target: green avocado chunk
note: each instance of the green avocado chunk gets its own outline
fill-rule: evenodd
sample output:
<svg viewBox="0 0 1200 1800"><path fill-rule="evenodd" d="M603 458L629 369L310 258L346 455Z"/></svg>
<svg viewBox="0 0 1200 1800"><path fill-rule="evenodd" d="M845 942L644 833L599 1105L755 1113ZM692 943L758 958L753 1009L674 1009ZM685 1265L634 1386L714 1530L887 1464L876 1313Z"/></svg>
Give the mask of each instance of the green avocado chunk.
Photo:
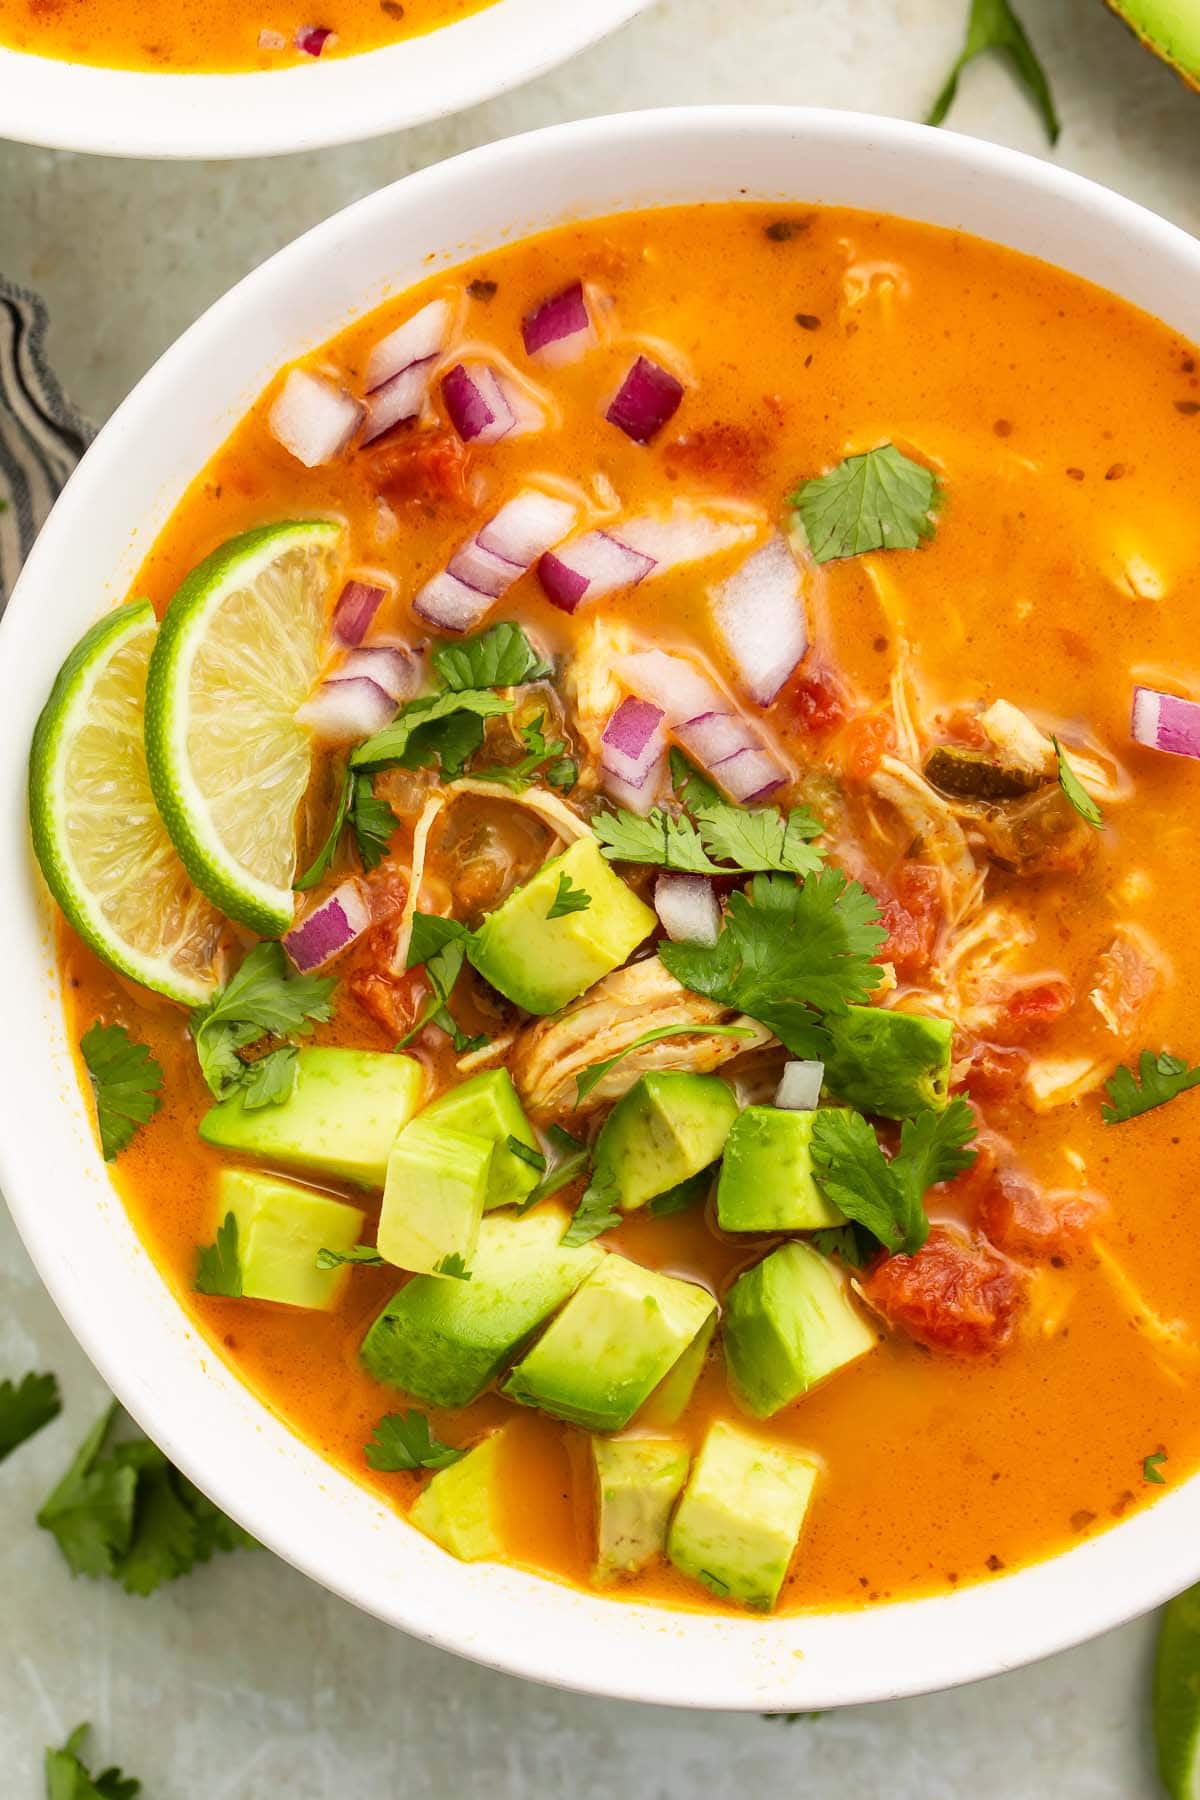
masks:
<svg viewBox="0 0 1200 1800"><path fill-rule="evenodd" d="M736 1280L725 1301L723 1336L731 1389L742 1408L756 1417L770 1417L831 1374L876 1348L880 1339L852 1303L844 1276L811 1246L797 1241L780 1247Z"/></svg>
<svg viewBox="0 0 1200 1800"><path fill-rule="evenodd" d="M483 921L467 951L474 968L495 988L529 1013L551 1015L622 964L657 925L656 916L613 871L590 834L545 864ZM550 918L563 876L569 877L573 889L589 895L589 906Z"/></svg>
<svg viewBox="0 0 1200 1800"><path fill-rule="evenodd" d="M634 1210L705 1169L719 1158L739 1109L731 1089L717 1076L668 1071L642 1075L614 1107L597 1140L593 1159L594 1181L613 1193L623 1211Z"/></svg>
<svg viewBox="0 0 1200 1800"><path fill-rule="evenodd" d="M399 1130L414 1116L421 1101L425 1079L420 1063L406 1055L309 1046L298 1051L296 1081L290 1097L282 1103L246 1110L239 1091L214 1105L199 1123L201 1139L218 1147L259 1156L303 1172L331 1177L377 1190L383 1187L389 1155Z"/></svg>
<svg viewBox="0 0 1200 1800"><path fill-rule="evenodd" d="M801 1530L818 1471L817 1463L803 1452L786 1446L771 1446L722 1420L710 1427L671 1524L667 1544L668 1557L682 1572L698 1579L715 1594L755 1608L768 1609L776 1602Z"/></svg>
<svg viewBox="0 0 1200 1800"><path fill-rule="evenodd" d="M833 1049L826 1053L824 1087L837 1098L866 1113L896 1119L909 1118L926 1109L943 1109L948 1099L952 1026L949 1020L875 1006L850 1005L844 1015L825 1017Z"/></svg>
<svg viewBox="0 0 1200 1800"><path fill-rule="evenodd" d="M403 1269L450 1277L456 1271L460 1276L470 1263L475 1248L488 1189L494 1145L490 1138L430 1122L424 1113L401 1130L389 1158L377 1236L378 1249L385 1260Z"/></svg>
<svg viewBox="0 0 1200 1800"><path fill-rule="evenodd" d="M665 1549L670 1512L686 1480L690 1459L686 1446L677 1441L647 1438L591 1439L591 1445L597 1485L597 1554L594 1577L598 1584L636 1573Z"/></svg>
<svg viewBox="0 0 1200 1800"><path fill-rule="evenodd" d="M697 1284L652 1271L610 1252L568 1301L540 1339L511 1372L502 1390L509 1398L594 1431L622 1430L716 1313L713 1297Z"/></svg>
<svg viewBox="0 0 1200 1800"><path fill-rule="evenodd" d="M515 1357L524 1342L561 1306L607 1254L595 1243L565 1249L559 1244L567 1223L567 1214L551 1208L540 1209L524 1218L499 1215L482 1220L468 1282L418 1275L393 1296L368 1330L360 1354L369 1374L437 1407L461 1407L477 1399Z"/></svg>
<svg viewBox="0 0 1200 1800"><path fill-rule="evenodd" d="M408 1513L410 1522L459 1560L470 1561L500 1558L504 1547L499 1525L503 1486L501 1468L505 1434L503 1428L491 1434L456 1463L435 1473Z"/></svg>
<svg viewBox="0 0 1200 1800"><path fill-rule="evenodd" d="M1163 59L1192 87L1200 86L1200 4L1195 0L1108 0L1114 11L1126 22L1147 48Z"/></svg>
<svg viewBox="0 0 1200 1800"><path fill-rule="evenodd" d="M693 1341L646 1402L641 1422L648 1427L662 1427L676 1424L688 1406L705 1365L717 1322L715 1311Z"/></svg>
<svg viewBox="0 0 1200 1800"><path fill-rule="evenodd" d="M337 1302L349 1269L318 1270L315 1259L322 1248L346 1252L358 1242L365 1214L359 1209L313 1190L258 1171L224 1168L218 1178L219 1219L223 1221L232 1212L237 1224L242 1297L326 1311Z"/></svg>
<svg viewBox="0 0 1200 1800"><path fill-rule="evenodd" d="M494 1146L484 1211L523 1202L540 1180L540 1171L509 1148L510 1137L537 1153L539 1143L524 1113L508 1070L498 1069L479 1074L452 1088L424 1109L420 1116L423 1121L475 1134L491 1141Z"/></svg>
<svg viewBox="0 0 1200 1800"><path fill-rule="evenodd" d="M814 1230L844 1224L844 1214L821 1192L812 1167L811 1142L817 1111L791 1111L768 1106L749 1106L737 1116L727 1140L717 1190L717 1216L722 1229L731 1232Z"/></svg>

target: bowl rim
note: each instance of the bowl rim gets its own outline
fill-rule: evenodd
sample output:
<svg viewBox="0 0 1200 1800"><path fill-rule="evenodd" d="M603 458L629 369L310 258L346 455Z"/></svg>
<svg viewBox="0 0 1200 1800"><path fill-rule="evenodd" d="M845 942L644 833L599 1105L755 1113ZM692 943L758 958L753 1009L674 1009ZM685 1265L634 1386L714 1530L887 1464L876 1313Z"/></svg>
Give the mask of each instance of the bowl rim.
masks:
<svg viewBox="0 0 1200 1800"><path fill-rule="evenodd" d="M507 0L421 35L355 55L276 70L202 74L116 69L50 58L0 45L0 137L33 145L117 157L224 160L299 152L360 141L462 112L543 75L631 21L655 0Z"/></svg>
<svg viewBox="0 0 1200 1800"><path fill-rule="evenodd" d="M1097 1537L991 1582L853 1613L785 1615L775 1620L671 1611L635 1602L615 1603L505 1565L455 1563L296 1438L214 1357L141 1247L98 1155L72 1069L50 968L50 908L33 872L23 811L28 723L67 644L44 627L69 592L75 543L98 538L103 557L132 531L129 466L162 455L194 413L220 434L194 381L269 315L274 366L304 352L303 320L288 308L304 277L335 266L356 242L481 208L486 243L570 216L601 216L621 204L578 204L579 192L612 181L627 205L665 204L691 193L712 163L712 197L851 203L845 189L871 194L890 185L912 200L885 210L948 225L965 214L979 236L1042 252L1046 258L1170 316L1175 329L1200 339L1200 244L1152 213L1074 174L989 143L866 115L765 106L666 109L556 125L427 168L337 214L271 258L205 313L164 355L119 407L72 477L20 577L0 629L0 934L14 947L13 1008L0 1038L0 1090L14 1098L0 1135L0 1179L19 1231L66 1323L131 1415L217 1504L293 1565L363 1609L427 1641L520 1676L616 1698L728 1710L799 1711L929 1691L994 1674L1063 1649L1152 1608L1200 1576L1200 1474ZM124 577L94 581L91 601L74 602L95 617L95 587L120 598ZM236 391L225 397L227 431L247 403ZM513 220L514 193L542 211ZM447 267L467 254L461 236L444 253Z"/></svg>

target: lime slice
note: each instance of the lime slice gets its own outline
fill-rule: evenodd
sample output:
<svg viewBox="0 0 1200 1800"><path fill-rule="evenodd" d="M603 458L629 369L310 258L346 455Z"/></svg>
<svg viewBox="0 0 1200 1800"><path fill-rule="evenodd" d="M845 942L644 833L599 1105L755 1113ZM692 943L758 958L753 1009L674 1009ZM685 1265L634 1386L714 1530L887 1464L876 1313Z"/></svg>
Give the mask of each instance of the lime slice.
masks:
<svg viewBox="0 0 1200 1800"><path fill-rule="evenodd" d="M204 1002L217 987L214 965L225 921L191 884L162 823L151 792L144 749L142 723L147 670L158 630L151 603L137 600L104 618L81 640L62 667L35 729L30 762L29 805L34 848L51 892L78 935L107 963L140 983L187 1005Z"/></svg>
<svg viewBox="0 0 1200 1800"><path fill-rule="evenodd" d="M1170 1602L1164 1611L1159 1638L1154 1682L1153 1719L1161 1778L1172 1800L1200 1800L1200 1586L1191 1588Z"/></svg>
<svg viewBox="0 0 1200 1800"><path fill-rule="evenodd" d="M342 527L333 521L283 522L246 533L216 550L187 577L168 606L148 673L145 731L150 778L162 817L193 882L228 915L265 936L278 936L292 924L296 814L310 777L312 735L294 719L318 678Z"/></svg>

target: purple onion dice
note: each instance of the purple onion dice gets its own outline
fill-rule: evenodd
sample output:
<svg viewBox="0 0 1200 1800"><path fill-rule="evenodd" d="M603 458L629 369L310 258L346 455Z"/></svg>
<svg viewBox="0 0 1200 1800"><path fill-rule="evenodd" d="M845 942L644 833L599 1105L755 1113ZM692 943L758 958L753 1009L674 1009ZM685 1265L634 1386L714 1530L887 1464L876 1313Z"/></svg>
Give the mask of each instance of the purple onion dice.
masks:
<svg viewBox="0 0 1200 1800"><path fill-rule="evenodd" d="M674 375L642 354L631 367L606 414L606 419L639 444L648 444L674 415L683 399L684 387Z"/></svg>

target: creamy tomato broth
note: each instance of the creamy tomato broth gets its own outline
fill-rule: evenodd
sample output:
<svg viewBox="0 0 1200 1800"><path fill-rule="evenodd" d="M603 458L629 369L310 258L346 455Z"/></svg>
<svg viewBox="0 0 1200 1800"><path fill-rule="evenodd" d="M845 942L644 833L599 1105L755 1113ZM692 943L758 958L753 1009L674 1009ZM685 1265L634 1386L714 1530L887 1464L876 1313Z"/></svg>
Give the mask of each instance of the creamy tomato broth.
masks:
<svg viewBox="0 0 1200 1800"><path fill-rule="evenodd" d="M283 519L337 522L327 608L357 579L365 648L398 647L400 709L448 686L443 648L514 621L548 670L491 693L502 702L463 757L431 728L429 762L411 769L354 750L396 708L329 688L349 648L323 638L311 785L297 818L296 869L307 870L329 830L348 755L396 821L369 872L347 828L324 875L295 898L301 924L349 892L354 940L327 964L333 1015L295 1043L373 1051L417 1060L421 1106L475 1074L508 1069L533 1134L508 1169L521 1193L577 1146L574 1176L546 1203L484 1212L483 1232L562 1220L635 1291L601 1305L576 1269L470 1403L451 1407L376 1380L359 1356L371 1322L410 1279L470 1296L475 1164L430 1224L426 1189L463 1145L417 1133L387 1197L294 1159L200 1141L212 1103L183 1010L116 975L64 926L60 954L73 1033L117 1021L162 1065L161 1106L114 1164L137 1229L198 1327L281 1419L400 1511L472 1467L488 1531L457 1547L588 1585L597 1566L597 1485L605 1487L608 1592L687 1604L768 1604L782 1554L781 1609L856 1606L988 1577L1098 1532L1196 1469L1199 1251L1187 1223L1194 1098L1106 1123L1104 1082L1144 1051L1176 1053L1160 1084L1193 1052L1195 762L1130 739L1133 688L1196 692L1191 512L1200 478L1200 390L1191 347L1108 293L969 237L849 211L720 205L638 213L554 230L432 277L277 379L197 481L153 549L135 587L162 615L189 569L235 533ZM196 1293L197 1252L216 1243L227 1168L269 1170L361 1209L342 1243L389 1246L395 1262L327 1270L319 1307ZM363 1451L383 1418L415 1410L450 1448L492 1447L441 1472L369 1467ZM681 1288L691 1307L628 1419L632 1317L668 1314ZM562 927L608 930L607 876L638 911L571 979ZM429 959L446 940L410 939L414 862L418 909L474 932L460 972ZM850 1042L866 1008L917 1021L915 1037ZM511 895L533 893L524 935L492 924ZM240 928L221 933L222 979L256 938ZM531 491L538 505L488 538L487 522ZM730 841L729 809L757 815L755 845ZM658 832L659 866L620 857ZM670 1298L638 1288L641 1269L671 1277ZM612 1472L605 1445L650 1447ZM566 851L575 877L538 873ZM664 863L701 870L658 886ZM659 1024L678 1033L628 1050Z"/></svg>
<svg viewBox="0 0 1200 1800"><path fill-rule="evenodd" d="M241 0L157 0L153 8L130 5L127 0L0 0L0 44L37 55L107 67L162 72L232 73L294 65L371 50L451 24L497 0L324 0L314 13L287 0L250 8Z"/></svg>

